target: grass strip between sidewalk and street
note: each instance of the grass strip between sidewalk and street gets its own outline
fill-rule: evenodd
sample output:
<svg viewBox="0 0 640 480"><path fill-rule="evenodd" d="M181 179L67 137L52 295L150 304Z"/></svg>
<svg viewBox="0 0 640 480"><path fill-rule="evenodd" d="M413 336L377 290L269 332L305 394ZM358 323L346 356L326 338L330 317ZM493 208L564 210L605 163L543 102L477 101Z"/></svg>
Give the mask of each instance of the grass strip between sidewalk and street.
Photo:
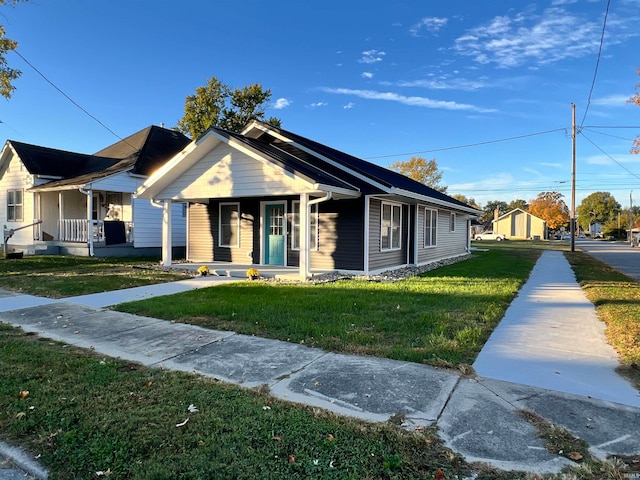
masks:
<svg viewBox="0 0 640 480"><path fill-rule="evenodd" d="M542 250L532 249L492 249L475 253L472 258L396 282L380 282L352 279L320 284L310 284L244 281L134 302L119 304L114 308L119 311L197 325L206 328L234 331L238 333L282 340L342 353L369 355L441 366L465 368L473 362L529 274Z"/></svg>

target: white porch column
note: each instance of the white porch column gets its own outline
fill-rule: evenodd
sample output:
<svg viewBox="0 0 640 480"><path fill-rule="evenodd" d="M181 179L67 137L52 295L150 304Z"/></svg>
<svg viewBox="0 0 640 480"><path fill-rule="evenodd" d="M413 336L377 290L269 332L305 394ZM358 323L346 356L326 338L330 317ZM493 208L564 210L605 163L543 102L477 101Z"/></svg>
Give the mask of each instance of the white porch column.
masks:
<svg viewBox="0 0 640 480"><path fill-rule="evenodd" d="M163 204L162 236L162 262L163 266L171 266L172 260L172 202L169 200L165 200Z"/></svg>
<svg viewBox="0 0 640 480"><path fill-rule="evenodd" d="M309 276L309 238L310 234L309 219L309 194L305 193L300 195L300 216L299 223L300 221L299 258L299 266L300 280L305 281Z"/></svg>

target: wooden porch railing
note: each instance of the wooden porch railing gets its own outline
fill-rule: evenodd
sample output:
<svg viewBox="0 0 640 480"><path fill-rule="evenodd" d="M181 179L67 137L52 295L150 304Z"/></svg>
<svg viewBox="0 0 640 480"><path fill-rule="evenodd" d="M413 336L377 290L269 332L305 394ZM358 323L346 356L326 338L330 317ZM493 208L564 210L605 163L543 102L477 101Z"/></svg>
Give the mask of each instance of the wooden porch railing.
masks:
<svg viewBox="0 0 640 480"><path fill-rule="evenodd" d="M101 242L105 240L104 227L104 220L94 220L90 221L85 219L64 219L58 221L59 241L85 243L89 243L89 231L93 236L93 242ZM127 242L131 242L133 237L133 222L124 222Z"/></svg>

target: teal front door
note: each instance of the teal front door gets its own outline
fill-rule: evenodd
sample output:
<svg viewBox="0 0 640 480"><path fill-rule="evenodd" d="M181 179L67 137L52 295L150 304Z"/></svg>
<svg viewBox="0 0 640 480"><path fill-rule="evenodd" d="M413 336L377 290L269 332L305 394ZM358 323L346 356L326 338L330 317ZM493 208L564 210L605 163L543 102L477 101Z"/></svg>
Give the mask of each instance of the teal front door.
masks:
<svg viewBox="0 0 640 480"><path fill-rule="evenodd" d="M284 204L273 204L265 206L265 264L272 265L284 265L285 257L285 225Z"/></svg>

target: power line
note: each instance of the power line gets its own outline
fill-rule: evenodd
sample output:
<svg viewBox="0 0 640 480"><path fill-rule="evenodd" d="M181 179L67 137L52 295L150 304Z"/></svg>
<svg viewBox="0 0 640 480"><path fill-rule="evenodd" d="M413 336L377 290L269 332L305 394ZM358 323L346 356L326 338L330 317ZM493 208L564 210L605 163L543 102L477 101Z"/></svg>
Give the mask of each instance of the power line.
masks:
<svg viewBox="0 0 640 480"><path fill-rule="evenodd" d="M600 41L593 77L588 97L587 103L584 114L582 120L580 124L580 128L582 128L588 112L590 106L592 95L594 88L598 71L603 46L606 27L607 20L610 6L611 0L608 0L606 8L605 13Z"/></svg>
<svg viewBox="0 0 640 480"><path fill-rule="evenodd" d="M640 176L632 172L606 152L583 133L582 136L594 146L601 152L616 164L634 177L640 180Z"/></svg>
<svg viewBox="0 0 640 480"><path fill-rule="evenodd" d="M509 141L535 136L547 134L562 131L566 131L565 127L556 129L522 135L499 139L475 143L449 147L405 153L392 154L368 157L363 157L366 159L376 159L420 154L425 153L431 153L450 150L466 148Z"/></svg>
<svg viewBox="0 0 640 480"><path fill-rule="evenodd" d="M632 141L635 139L632 139L615 135L607 134L608 133L599 132L590 128L584 127L583 130L587 130L594 133L601 135L623 140L628 141Z"/></svg>
<svg viewBox="0 0 640 480"><path fill-rule="evenodd" d="M39 70L31 63L17 50L13 50L21 59L39 75L48 83L53 87L75 106L92 119L112 134L119 139L124 142L135 150L137 150L136 146L131 145L125 140L112 130L96 117L89 112L74 100L68 95L60 88L50 80Z"/></svg>

